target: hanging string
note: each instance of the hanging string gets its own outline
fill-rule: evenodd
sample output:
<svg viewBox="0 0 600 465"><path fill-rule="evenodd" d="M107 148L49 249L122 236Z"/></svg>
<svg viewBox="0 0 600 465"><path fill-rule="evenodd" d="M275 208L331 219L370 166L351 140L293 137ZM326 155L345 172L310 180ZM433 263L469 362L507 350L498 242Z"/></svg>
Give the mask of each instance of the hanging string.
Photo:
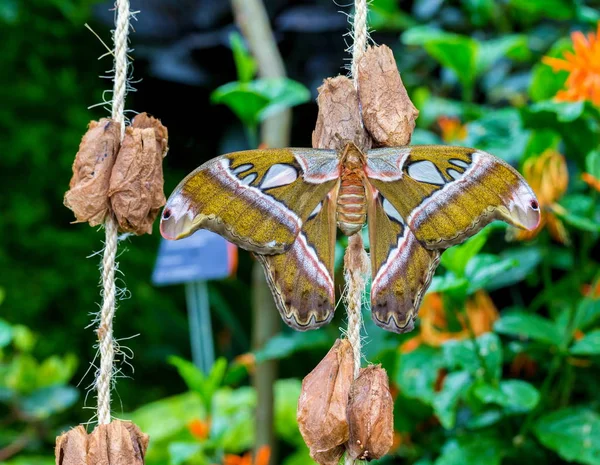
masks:
<svg viewBox="0 0 600 465"><path fill-rule="evenodd" d="M98 424L109 424L111 420L111 392L113 373L114 352L113 321L115 313L116 295L115 276L118 229L116 220L111 213L105 221L105 244L102 265L103 304L101 309L99 325L97 331L100 355L100 366L96 384L98 405L97 410ZM121 142L125 133L124 110L125 97L127 86L128 62L127 54L130 10L129 0L116 0L115 30L113 34L114 50L114 81L112 105L112 119L121 125Z"/></svg>
<svg viewBox="0 0 600 465"><path fill-rule="evenodd" d="M359 376L362 358L361 343L361 329L363 324L362 315L362 306L366 284L366 278L369 268L369 264L360 232L350 237L344 260L345 266L345 277L347 285L346 300L347 318L348 316L347 337L353 349L354 365L354 379ZM368 35L367 28L367 0L355 0L355 11L353 19L352 32L353 39L351 73L355 87L358 88L358 63L366 48ZM354 461L347 452L345 458L345 465L352 465Z"/></svg>
<svg viewBox="0 0 600 465"><path fill-rule="evenodd" d="M366 49L368 36L367 23L367 15L368 13L367 0L355 0L355 12L353 17L352 34L354 41L352 49L351 75L357 88L358 70L358 64L361 57Z"/></svg>

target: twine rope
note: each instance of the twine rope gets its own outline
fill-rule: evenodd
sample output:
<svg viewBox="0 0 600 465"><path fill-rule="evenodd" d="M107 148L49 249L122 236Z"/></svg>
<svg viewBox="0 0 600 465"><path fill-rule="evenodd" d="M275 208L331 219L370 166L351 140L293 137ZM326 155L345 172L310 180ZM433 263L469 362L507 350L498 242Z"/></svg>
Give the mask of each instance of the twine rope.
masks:
<svg viewBox="0 0 600 465"><path fill-rule="evenodd" d="M358 83L358 64L362 55L366 49L368 36L367 23L367 15L368 13L367 0L355 0L355 12L353 17L352 32L352 36L354 39L352 50L352 57L351 72L356 88Z"/></svg>
<svg viewBox="0 0 600 465"><path fill-rule="evenodd" d="M100 321L97 331L100 355L100 366L96 383L98 405L97 410L98 424L109 424L111 420L111 393L115 345L113 335L113 321L115 313L116 295L115 275L118 234L118 227L115 217L110 213L105 222L105 244L102 265L103 302L100 314ZM122 141L125 133L124 114L124 107L127 84L128 62L127 56L130 9L129 0L116 0L116 9L115 30L113 34L114 50L114 81L112 105L112 119L120 124Z"/></svg>
<svg viewBox="0 0 600 465"><path fill-rule="evenodd" d="M357 233L350 237L345 259L345 276L347 285L346 304L348 323L346 333L353 350L354 368L354 380L359 376L362 358L361 329L363 324L362 317L362 305L366 284L366 273L368 269L368 262L360 233ZM351 73L355 88L358 88L358 64L366 48L368 35L367 26L367 0L355 0L355 12L353 17L352 34L354 40L352 51ZM351 465L356 462L346 452L344 461L345 465Z"/></svg>

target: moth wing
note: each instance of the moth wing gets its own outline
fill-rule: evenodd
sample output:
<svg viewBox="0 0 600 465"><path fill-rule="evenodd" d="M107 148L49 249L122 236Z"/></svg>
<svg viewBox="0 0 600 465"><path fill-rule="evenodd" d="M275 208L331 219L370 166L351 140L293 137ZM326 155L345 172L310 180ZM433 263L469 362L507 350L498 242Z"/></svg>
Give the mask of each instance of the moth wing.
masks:
<svg viewBox="0 0 600 465"><path fill-rule="evenodd" d="M418 241L399 213L378 191L368 188L368 225L370 241L370 251L372 270L371 299L372 316L377 325L387 330L398 333L412 331L422 298L431 280L439 261L440 252L436 250L428 250Z"/></svg>
<svg viewBox="0 0 600 465"><path fill-rule="evenodd" d="M539 206L534 193L519 173L504 161L482 151L467 148L446 146L410 146L412 147L375 149L368 152L366 172L370 184L382 194L401 215L418 240L429 249L444 249L464 241L496 218L518 227L531 230L538 225L540 218Z"/></svg>
<svg viewBox="0 0 600 465"><path fill-rule="evenodd" d="M300 149L268 149L243 151L229 154L210 160L188 175L176 188L167 202L161 220L161 234L168 239L179 239L190 235L199 228L215 231L242 248L261 254L281 253L293 244L305 221L335 185L341 171L336 151Z"/></svg>
<svg viewBox="0 0 600 465"><path fill-rule="evenodd" d="M318 328L328 323L333 316L335 308L335 293L333 276L336 232L335 211L335 193L332 192L319 204L315 212L307 218L299 234L289 250L282 254L274 255L256 255L264 267L268 283L275 298L277 307L284 321L293 328L301 331Z"/></svg>

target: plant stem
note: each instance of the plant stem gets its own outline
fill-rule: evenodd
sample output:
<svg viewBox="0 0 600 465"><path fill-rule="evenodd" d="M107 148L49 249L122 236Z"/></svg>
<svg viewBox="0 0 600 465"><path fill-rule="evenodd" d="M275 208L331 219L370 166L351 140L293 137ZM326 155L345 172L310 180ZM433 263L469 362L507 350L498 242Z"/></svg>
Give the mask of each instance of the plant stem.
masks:
<svg viewBox="0 0 600 465"><path fill-rule="evenodd" d="M274 37L265 6L262 0L231 0L235 20L247 41L250 50L258 63L258 76L265 78L278 78L286 76L285 66ZM274 402L273 385L277 377L277 361L272 360L257 364L253 380L257 394L256 425L256 437L254 447L254 456L262 445L268 445L271 451L269 463L273 465L277 462L276 442L274 436ZM253 319L252 342L253 350L259 349L280 330L281 321L260 264L255 262L253 272ZM261 129L261 139L269 148L279 148L289 146L292 114L289 108L263 121ZM254 140L249 138L254 149L258 144L256 127L253 131Z"/></svg>

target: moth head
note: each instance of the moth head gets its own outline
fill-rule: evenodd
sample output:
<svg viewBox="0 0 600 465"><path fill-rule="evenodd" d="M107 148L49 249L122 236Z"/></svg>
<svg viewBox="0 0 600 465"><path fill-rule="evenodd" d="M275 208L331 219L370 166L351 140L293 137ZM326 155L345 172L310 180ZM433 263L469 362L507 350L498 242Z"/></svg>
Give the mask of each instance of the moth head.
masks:
<svg viewBox="0 0 600 465"><path fill-rule="evenodd" d="M181 239L192 234L197 228L194 222L194 215L192 211L190 202L179 192L175 192L169 199L161 215L160 228L161 235L166 239L171 240Z"/></svg>
<svg viewBox="0 0 600 465"><path fill-rule="evenodd" d="M509 212L506 218L510 224L523 229L532 230L536 228L539 224L541 216L539 203L535 195L531 189L526 183L522 182L518 190L513 195L511 200L508 204L508 208Z"/></svg>

